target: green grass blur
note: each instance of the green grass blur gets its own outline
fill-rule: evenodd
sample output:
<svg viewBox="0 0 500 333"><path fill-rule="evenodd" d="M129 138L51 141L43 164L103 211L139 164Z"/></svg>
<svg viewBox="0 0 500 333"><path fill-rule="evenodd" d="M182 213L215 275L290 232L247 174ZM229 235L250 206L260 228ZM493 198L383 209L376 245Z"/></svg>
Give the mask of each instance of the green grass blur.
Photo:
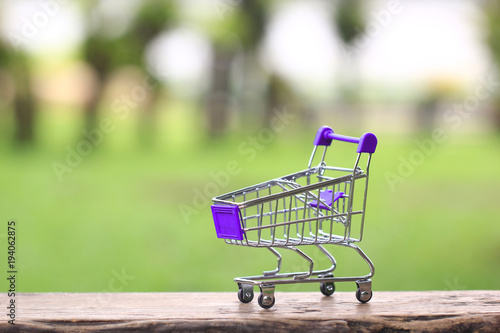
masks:
<svg viewBox="0 0 500 333"><path fill-rule="evenodd" d="M207 140L191 122L197 115L193 112L172 111L166 116L156 146L146 149L135 143L133 119L121 122L115 119L116 130L104 136L102 144L94 148L71 173L65 173L61 182L52 168L53 161L64 162L67 154L66 147L77 147L78 141L71 128L76 116L54 112L43 115L39 125L49 134L43 138L36 149L15 149L5 143L1 146L0 179L3 193L0 206L3 218L2 247L6 253L5 235L7 219L15 219L18 225L18 290L25 292L156 291L236 291L233 277L256 274L274 268L275 259L267 250L230 246L216 238L210 211L209 197L306 168L316 130L297 130L298 125L287 128L252 153L240 154L237 148L260 130L257 126L223 140ZM467 136L451 133L410 175L391 187L386 178L388 172L397 174L402 159L407 160L421 138L378 134L379 145L372 164L364 239L359 245L375 263L374 290L498 289L500 270L500 211L498 207L498 192L500 188L500 138L491 135ZM343 274L365 274L367 269L357 257L348 251L330 246L338 261L337 277ZM355 162L354 145L340 144L333 147L327 160L334 164L349 166ZM217 185L212 176L226 170L229 161L237 161L239 174L230 177L227 186ZM292 254L285 254L283 270L304 270L306 264ZM320 290L314 285L279 286L279 290ZM356 290L353 283L337 283L337 290ZM183 216L181 206L193 208L192 214ZM360 135L363 130L343 134ZM326 262L320 260L318 268Z"/></svg>

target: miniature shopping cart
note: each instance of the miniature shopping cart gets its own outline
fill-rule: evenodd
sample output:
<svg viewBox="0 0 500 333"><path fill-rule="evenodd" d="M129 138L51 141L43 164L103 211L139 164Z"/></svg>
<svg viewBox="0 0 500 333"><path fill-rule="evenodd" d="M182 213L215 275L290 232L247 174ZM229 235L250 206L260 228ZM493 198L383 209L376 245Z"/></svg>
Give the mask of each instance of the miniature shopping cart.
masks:
<svg viewBox="0 0 500 333"><path fill-rule="evenodd" d="M363 303L367 302L372 298L371 279L374 273L374 267L370 259L355 243L362 241L370 162L377 145L377 139L374 134L366 133L359 138L350 137L336 134L330 127L324 126L318 130L314 142L314 147L306 170L295 173L215 197L211 207L217 236L225 240L228 244L269 249L277 258L278 262L276 270L266 271L262 275L234 278L239 287L238 296L239 300L244 303L251 302L254 296L253 288L256 284L262 290L257 303L266 310L275 304L275 284L320 283L320 291L327 297L335 292L335 282L352 281L357 283L356 298ZM365 261L369 265L370 273L364 276L346 277L334 277L333 273L337 265L334 257L323 245L332 244L354 249ZM357 144L357 156L353 168L329 166L325 161L327 149L331 144L333 139ZM276 249L290 249L309 262L309 271L286 273L280 273L282 257ZM317 247L328 259L331 265L327 270L313 270L314 260L298 247L306 245ZM318 166L312 166L318 146L324 146ZM363 171L359 165L366 162L366 167Z"/></svg>

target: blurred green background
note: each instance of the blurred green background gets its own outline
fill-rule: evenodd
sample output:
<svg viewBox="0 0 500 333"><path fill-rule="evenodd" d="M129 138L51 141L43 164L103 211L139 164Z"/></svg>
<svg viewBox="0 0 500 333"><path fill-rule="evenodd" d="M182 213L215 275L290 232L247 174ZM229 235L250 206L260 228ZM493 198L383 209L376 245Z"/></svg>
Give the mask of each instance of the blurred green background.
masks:
<svg viewBox="0 0 500 333"><path fill-rule="evenodd" d="M500 210L498 206L500 183L500 107L498 66L500 62L500 9L498 1L419 1L251 1L247 0L131 1L0 1L1 26L0 63L0 209L3 226L0 235L4 256L1 265L6 272L7 222L12 219L17 223L18 290L25 292L158 291L236 291L232 278L274 269L275 259L267 250L230 246L216 238L210 210L211 197L306 168L316 130L321 125L331 126L337 133L354 136L373 131L380 141L372 163L364 238L360 245L375 263L374 290L426 290L499 289L500 266ZM337 274L365 274L367 269L352 252L331 247L338 262ZM354 145L335 144L326 158L331 165L352 166L355 158ZM305 270L300 258L285 253L283 270ZM319 290L318 285L289 285L279 290ZM338 283L337 290L354 290L354 285ZM318 268L328 264L318 256Z"/></svg>

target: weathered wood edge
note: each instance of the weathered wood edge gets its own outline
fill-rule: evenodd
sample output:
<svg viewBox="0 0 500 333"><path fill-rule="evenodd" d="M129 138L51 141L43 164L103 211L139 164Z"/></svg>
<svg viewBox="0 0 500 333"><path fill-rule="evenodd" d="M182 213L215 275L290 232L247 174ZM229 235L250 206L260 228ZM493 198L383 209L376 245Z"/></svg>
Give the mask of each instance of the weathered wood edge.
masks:
<svg viewBox="0 0 500 333"><path fill-rule="evenodd" d="M280 293L282 305L272 311L260 309L257 304L240 304L233 293L222 293L216 298L219 293L194 293L108 294L100 304L105 310L97 315L88 315L99 309L90 307L86 299L101 294L30 294L24 299L30 302L23 305L21 320L14 326L2 320L0 327L1 332L135 332L143 331L160 332L203 331L232 332L302 332L306 331L323 332L339 331L374 332L414 331L439 332L443 331L460 332L500 332L500 291L469 291L465 292L378 292L378 297L371 301L369 306L357 304L350 293L336 293L334 298L323 298L316 293ZM186 299L177 309L169 310L170 300ZM201 304L193 303L202 298ZM146 297L148 302L141 302Z"/></svg>
<svg viewBox="0 0 500 333"><path fill-rule="evenodd" d="M295 320L265 320L259 321L242 319L237 321L220 319L212 320L194 320L134 321L126 322L120 321L98 322L94 321L84 322L77 321L45 322L33 322L17 324L14 326L3 323L0 327L1 332L134 332L204 332L208 331L225 332L305 332L309 331L318 332L398 332L500 332L500 314L492 315L458 316L438 319L426 318L422 320L415 318L409 321L404 319L364 318L354 318L347 320L330 320L326 319L322 321Z"/></svg>

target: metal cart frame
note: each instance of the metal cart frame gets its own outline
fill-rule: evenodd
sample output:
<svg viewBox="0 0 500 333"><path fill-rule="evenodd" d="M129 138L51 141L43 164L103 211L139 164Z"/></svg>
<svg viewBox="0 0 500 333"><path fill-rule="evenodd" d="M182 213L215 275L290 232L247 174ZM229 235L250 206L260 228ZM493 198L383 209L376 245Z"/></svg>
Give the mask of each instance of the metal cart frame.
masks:
<svg viewBox="0 0 500 333"><path fill-rule="evenodd" d="M278 261L276 269L263 272L262 275L234 278L239 288L238 299L245 304L254 298L253 287L259 286L261 293L258 299L259 306L268 309L275 304L275 286L281 284L308 283L320 283L320 290L326 297L335 293L335 282L354 281L357 285L356 298L363 303L368 302L372 296L371 279L374 274L374 265L365 253L355 243L362 241L371 156L377 147L377 137L371 133L365 133L359 138L350 137L336 134L330 127L324 126L318 130L314 142L314 147L306 170L301 171L219 196L213 198L212 212L217 236L224 239L227 244L252 247L265 247L275 255ZM334 277L333 273L337 265L335 258L323 245L334 244L355 250L368 265L370 272L364 276ZM333 140L358 144L356 161L353 168L328 166L325 161L326 152ZM276 249L287 249L293 251L309 262L309 270L302 272L280 273L282 257ZM314 270L314 260L298 247L304 245L314 245L327 257L331 264L328 269ZM318 166L312 166L318 146L325 146ZM367 155L365 172L359 167L360 161ZM354 196L359 190L361 186L361 195ZM353 229L353 221L359 227Z"/></svg>

